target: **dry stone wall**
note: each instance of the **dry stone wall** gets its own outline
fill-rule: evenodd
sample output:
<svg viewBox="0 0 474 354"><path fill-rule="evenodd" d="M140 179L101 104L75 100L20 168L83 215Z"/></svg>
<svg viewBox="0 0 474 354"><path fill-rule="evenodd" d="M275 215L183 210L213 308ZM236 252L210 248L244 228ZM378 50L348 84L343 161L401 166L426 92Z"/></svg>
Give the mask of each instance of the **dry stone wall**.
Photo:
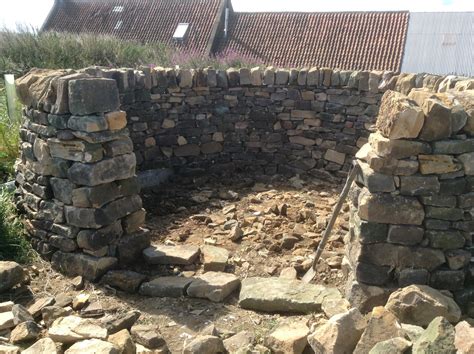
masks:
<svg viewBox="0 0 474 354"><path fill-rule="evenodd" d="M245 69L236 70L110 69L91 67L78 72L67 70L34 70L17 82L18 94L24 105L25 122L21 132L21 155L17 165L17 205L27 216L27 225L32 244L61 271L71 275L82 275L93 280L100 278L107 270L141 258L142 252L149 244L149 236L142 227L145 217L135 173L137 168L172 167L177 173L250 171L254 173L308 174L315 177L344 177L356 154L362 169L352 197L353 210L347 261L359 295L375 284L379 289L421 282L443 289L459 290L466 286L465 298L469 297L472 269L468 254L472 254L474 121L472 92L473 81L457 77L316 69L305 70Z"/></svg>
<svg viewBox="0 0 474 354"><path fill-rule="evenodd" d="M127 263L135 259L148 244L148 235L141 227L144 221L145 214L139 194L139 185L135 176L136 160L127 128L126 113L119 110L119 97L116 81L104 78L94 78L82 73L34 70L17 82L19 96L24 104L24 125L20 132L21 140L21 155L16 167L17 205L27 216L26 224L32 244L41 255L51 260L58 269L69 275L82 275L94 281L119 263Z"/></svg>
<svg viewBox="0 0 474 354"><path fill-rule="evenodd" d="M369 137L369 141L355 154L361 170L352 189L351 203L350 232L347 237L347 255L346 264L355 280L348 283L348 297L357 302L363 297L362 292L375 292L373 285L384 289L403 287L412 284L425 284L435 288L453 291L458 302L465 306L472 306L474 302L474 249L473 245L474 225L474 91L450 91L435 94L425 89L412 89L407 95L389 90L383 96L375 130Z"/></svg>
<svg viewBox="0 0 474 354"><path fill-rule="evenodd" d="M195 70L181 70L154 68L105 70L98 68L87 68L87 72L95 76L117 79L122 104L121 109L127 112L130 135L133 141L139 170L160 167L172 167L177 173L195 171L230 173L237 171L271 174L307 174L318 177L344 176L357 150L366 142L377 114L381 96L388 89L407 92L414 87L426 87L436 91L452 87L462 78L407 74L397 75L390 72L342 71L329 69L289 70L267 68L215 70L211 69Z"/></svg>

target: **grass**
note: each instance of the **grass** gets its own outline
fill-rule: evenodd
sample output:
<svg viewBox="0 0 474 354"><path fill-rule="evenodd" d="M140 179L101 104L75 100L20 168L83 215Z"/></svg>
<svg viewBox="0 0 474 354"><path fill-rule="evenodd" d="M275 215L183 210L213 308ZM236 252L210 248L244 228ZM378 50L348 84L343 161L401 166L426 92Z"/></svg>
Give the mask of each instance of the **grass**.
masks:
<svg viewBox="0 0 474 354"><path fill-rule="evenodd" d="M23 223L17 214L13 199L12 193L5 191L0 191L0 260L13 260L22 263L28 263L33 257L34 252L26 238L26 232Z"/></svg>
<svg viewBox="0 0 474 354"><path fill-rule="evenodd" d="M61 68L81 69L92 65L114 67L137 67L143 65L168 67L199 68L211 66L217 69L232 67L254 66L263 64L262 62L254 58L230 51L221 53L215 56L209 56L196 51L187 51L176 49L160 43L152 43L146 44L133 41L125 41L114 37L85 34L73 34L50 32L39 32L34 30L20 29L18 31L0 30L0 73L12 73L23 74L33 67L54 69Z"/></svg>
<svg viewBox="0 0 474 354"><path fill-rule="evenodd" d="M18 155L20 120L19 115L19 108L17 111L17 116L10 120L8 113L6 100L5 89L2 81L0 79L0 183L4 182L13 175L13 168L15 161Z"/></svg>

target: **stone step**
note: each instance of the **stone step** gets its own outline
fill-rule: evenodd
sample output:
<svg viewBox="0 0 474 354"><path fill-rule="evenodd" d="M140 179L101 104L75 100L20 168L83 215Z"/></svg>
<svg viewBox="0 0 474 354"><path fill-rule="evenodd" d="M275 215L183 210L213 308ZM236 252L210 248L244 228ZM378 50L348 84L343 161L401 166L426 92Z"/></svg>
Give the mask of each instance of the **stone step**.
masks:
<svg viewBox="0 0 474 354"><path fill-rule="evenodd" d="M197 259L200 253L199 247L190 245L179 245L175 246L161 245L154 245L143 250L143 255L146 262L151 265L156 265L161 264L166 265L170 264L175 265L189 265L194 263Z"/></svg>

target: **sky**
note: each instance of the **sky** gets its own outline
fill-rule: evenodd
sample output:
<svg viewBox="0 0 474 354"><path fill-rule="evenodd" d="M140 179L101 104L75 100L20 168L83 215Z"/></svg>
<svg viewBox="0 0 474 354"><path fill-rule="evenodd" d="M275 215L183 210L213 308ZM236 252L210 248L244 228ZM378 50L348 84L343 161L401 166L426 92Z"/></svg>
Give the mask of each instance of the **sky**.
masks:
<svg viewBox="0 0 474 354"><path fill-rule="evenodd" d="M371 11L394 10L425 11L474 11L474 0L231 0L235 11ZM13 29L19 24L32 26L36 28L40 28L55 0L0 0L0 27L6 27Z"/></svg>

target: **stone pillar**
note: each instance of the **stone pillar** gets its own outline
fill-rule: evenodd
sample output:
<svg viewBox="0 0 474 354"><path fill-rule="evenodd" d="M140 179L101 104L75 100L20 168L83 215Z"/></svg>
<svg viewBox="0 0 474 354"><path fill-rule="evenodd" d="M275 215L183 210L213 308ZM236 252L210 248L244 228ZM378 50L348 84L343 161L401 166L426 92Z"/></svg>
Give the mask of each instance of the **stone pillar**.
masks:
<svg viewBox="0 0 474 354"><path fill-rule="evenodd" d="M352 275L347 284L347 296L350 301L366 310L371 306L383 304L391 289L414 284L426 284L434 288L453 291L457 303L465 307L474 305L474 264L470 261L473 254L474 208L474 132L472 125L474 121L474 94L468 91L462 92L453 91L435 94L425 89L413 89L408 96L389 90L383 95L375 132L370 135L369 142L355 155L362 170L352 188L351 201L350 231L346 239L346 266Z"/></svg>
<svg viewBox="0 0 474 354"><path fill-rule="evenodd" d="M69 275L81 275L91 280L97 280L109 269L134 260L149 243L147 232L140 227L144 224L145 214L139 194L139 185L135 175L136 161L128 131L126 113L119 110L119 97L116 80L92 77L82 72L34 70L16 82L18 94L24 105L24 125L20 132L21 138L20 159L17 164L17 206L26 213L26 223L31 242L41 255L50 260L56 268Z"/></svg>

